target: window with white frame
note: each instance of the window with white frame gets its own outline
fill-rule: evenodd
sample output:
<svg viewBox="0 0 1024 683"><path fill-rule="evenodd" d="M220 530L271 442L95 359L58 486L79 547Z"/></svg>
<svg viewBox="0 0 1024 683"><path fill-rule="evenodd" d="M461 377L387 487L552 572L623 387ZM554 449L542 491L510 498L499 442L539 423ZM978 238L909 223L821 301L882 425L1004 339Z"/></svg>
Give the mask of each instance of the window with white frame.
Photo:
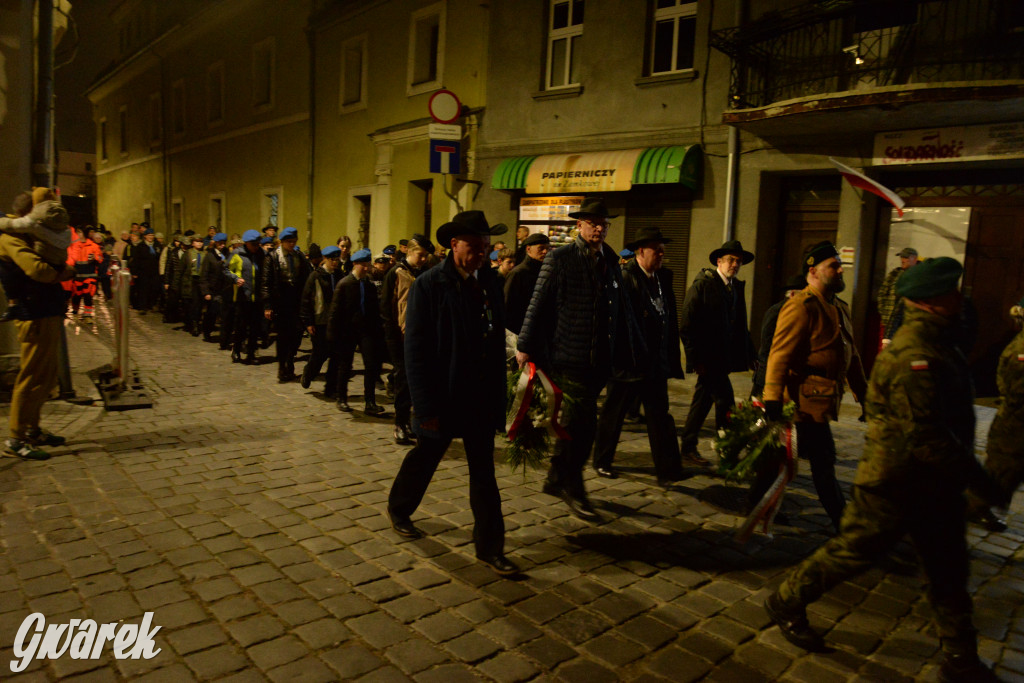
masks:
<svg viewBox="0 0 1024 683"><path fill-rule="evenodd" d="M185 83L184 79L179 79L172 84L171 91L171 101L172 131L174 135L184 135L186 123L185 102Z"/></svg>
<svg viewBox="0 0 1024 683"><path fill-rule="evenodd" d="M207 121L210 125L221 123L224 117L224 62L219 62L210 66L207 71L206 87L207 105Z"/></svg>
<svg viewBox="0 0 1024 683"><path fill-rule="evenodd" d="M107 122L106 118L101 118L99 122L99 128L98 135L101 161L108 161L107 140Z"/></svg>
<svg viewBox="0 0 1024 683"><path fill-rule="evenodd" d="M161 96L159 92L155 92L150 95L149 102L150 146L156 146L160 144L162 137L162 109Z"/></svg>
<svg viewBox="0 0 1024 683"><path fill-rule="evenodd" d="M279 186L277 187L264 188L261 192L260 207L261 225L279 227L281 221L282 209L283 188Z"/></svg>
<svg viewBox="0 0 1024 683"><path fill-rule="evenodd" d="M119 115L119 146L120 154L123 156L128 154L128 138L127 108L126 105L120 107L118 117Z"/></svg>
<svg viewBox="0 0 1024 683"><path fill-rule="evenodd" d="M367 69L367 36L363 35L349 39L342 44L341 51L341 59L340 112L345 113L366 107Z"/></svg>
<svg viewBox="0 0 1024 683"><path fill-rule="evenodd" d="M253 106L260 110L272 109L274 102L274 85L276 61L275 56L275 38L271 37L254 45L252 52L253 100Z"/></svg>
<svg viewBox="0 0 1024 683"><path fill-rule="evenodd" d="M583 31L584 0L550 0L545 89L551 89L575 85L579 85L579 65L578 50Z"/></svg>
<svg viewBox="0 0 1024 683"><path fill-rule="evenodd" d="M648 66L649 75L667 74L692 69L694 62L697 2L682 0L655 0L651 33L650 60Z"/></svg>
<svg viewBox="0 0 1024 683"><path fill-rule="evenodd" d="M445 34L445 2L439 2L414 12L411 17L409 44L408 69L408 84L407 91L410 96L432 91L440 87L443 79Z"/></svg>

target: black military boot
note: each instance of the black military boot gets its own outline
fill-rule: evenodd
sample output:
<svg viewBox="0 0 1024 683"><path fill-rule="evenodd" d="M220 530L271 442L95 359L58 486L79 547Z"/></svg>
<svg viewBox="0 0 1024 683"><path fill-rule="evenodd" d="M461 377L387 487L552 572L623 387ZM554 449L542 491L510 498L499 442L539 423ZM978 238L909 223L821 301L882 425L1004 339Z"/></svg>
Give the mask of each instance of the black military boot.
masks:
<svg viewBox="0 0 1024 683"><path fill-rule="evenodd" d="M385 411L385 409L377 404L372 400L365 402L364 409L364 413L368 415L375 416L382 415Z"/></svg>
<svg viewBox="0 0 1024 683"><path fill-rule="evenodd" d="M810 652L821 652L826 650L823 638L810 627L805 608L801 606L797 608L791 608L784 605L776 592L769 596L764 603L765 608L770 618L779 628L786 640L799 647Z"/></svg>
<svg viewBox="0 0 1024 683"><path fill-rule="evenodd" d="M941 683L995 683L1000 680L989 667L980 660L976 654L954 654L946 653L939 670L938 679Z"/></svg>

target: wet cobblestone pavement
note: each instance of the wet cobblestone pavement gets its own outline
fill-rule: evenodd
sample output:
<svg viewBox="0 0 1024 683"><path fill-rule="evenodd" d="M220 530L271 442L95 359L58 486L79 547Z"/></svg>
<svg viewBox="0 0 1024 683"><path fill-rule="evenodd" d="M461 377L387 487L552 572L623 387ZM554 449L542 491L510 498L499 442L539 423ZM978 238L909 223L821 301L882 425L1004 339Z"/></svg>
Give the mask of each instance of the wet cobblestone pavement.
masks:
<svg viewBox="0 0 1024 683"><path fill-rule="evenodd" d="M734 511L743 490L701 471L667 491L657 487L642 425L627 426L617 461L623 476L613 481L586 475L592 499L608 521L596 527L573 519L561 501L541 493L542 472L514 473L499 465L509 556L525 570L518 580L501 579L473 558L466 464L457 445L443 461L414 520L429 535L413 542L399 539L384 516L387 491L406 449L392 443L390 420L339 413L332 402L296 383L278 385L269 349L260 367L231 364L227 353L163 324L151 315L132 319L133 359L155 402L152 409L117 412L53 401L46 406L44 426L72 438L49 462L0 461L0 679L14 681L366 681L558 680L594 683L613 680L732 681L935 680L938 643L930 628L924 582L905 543L880 567L832 591L810 609L812 624L823 630L835 652L809 655L786 643L760 606L785 571L827 539L828 525L804 467L783 504L789 523L742 546L732 538L742 518ZM1024 679L1024 575L1020 568L1024 523L1018 498L1005 534L971 528L973 593L982 654L1006 680ZM87 618L136 624L151 610L160 654L149 660L115 660L109 647L99 659L34 660L23 674L9 672L16 632L28 614L41 611L49 624ZM73 366L78 376L110 361L108 318L93 326L67 326ZM852 406L835 427L841 481L849 484L861 447L863 429ZM683 422L694 380L672 382L673 413ZM982 437L993 411L979 408ZM737 378L737 396L749 388L749 378Z"/></svg>

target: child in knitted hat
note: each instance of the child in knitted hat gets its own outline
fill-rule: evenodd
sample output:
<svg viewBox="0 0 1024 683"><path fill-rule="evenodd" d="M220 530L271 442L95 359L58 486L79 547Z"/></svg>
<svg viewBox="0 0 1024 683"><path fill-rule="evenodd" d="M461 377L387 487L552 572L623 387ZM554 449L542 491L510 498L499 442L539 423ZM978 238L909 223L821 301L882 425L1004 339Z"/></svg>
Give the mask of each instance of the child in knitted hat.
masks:
<svg viewBox="0 0 1024 683"><path fill-rule="evenodd" d="M50 188L37 187L30 193L20 193L12 206L12 213L0 219L0 232L14 235L26 240L40 258L59 271L66 267L67 249L71 240L68 214ZM24 295L19 284L14 264L6 259L0 259L0 281L8 300L8 308L0 318L0 323L15 319L26 319L26 312L20 302Z"/></svg>

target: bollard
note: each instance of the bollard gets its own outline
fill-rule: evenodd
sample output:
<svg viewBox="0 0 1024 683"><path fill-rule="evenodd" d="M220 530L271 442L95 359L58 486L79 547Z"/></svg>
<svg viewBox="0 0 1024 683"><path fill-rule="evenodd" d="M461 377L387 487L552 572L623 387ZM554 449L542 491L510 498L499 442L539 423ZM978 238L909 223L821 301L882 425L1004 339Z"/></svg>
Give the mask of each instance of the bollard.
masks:
<svg viewBox="0 0 1024 683"><path fill-rule="evenodd" d="M118 389L124 390L128 376L131 371L129 363L129 310L131 279L130 271L126 268L120 267L115 264L111 266L110 270L114 307L114 357L112 365Z"/></svg>

